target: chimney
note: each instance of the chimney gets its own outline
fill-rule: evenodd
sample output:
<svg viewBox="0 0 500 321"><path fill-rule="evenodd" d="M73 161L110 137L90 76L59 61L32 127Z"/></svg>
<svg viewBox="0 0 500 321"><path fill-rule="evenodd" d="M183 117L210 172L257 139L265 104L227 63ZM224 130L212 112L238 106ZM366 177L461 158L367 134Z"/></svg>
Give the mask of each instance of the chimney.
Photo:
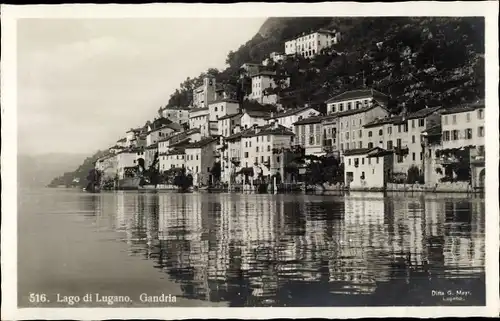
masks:
<svg viewBox="0 0 500 321"><path fill-rule="evenodd" d="M233 133L235 134L240 132L241 130L241 126L239 125L235 125L235 127L233 129Z"/></svg>

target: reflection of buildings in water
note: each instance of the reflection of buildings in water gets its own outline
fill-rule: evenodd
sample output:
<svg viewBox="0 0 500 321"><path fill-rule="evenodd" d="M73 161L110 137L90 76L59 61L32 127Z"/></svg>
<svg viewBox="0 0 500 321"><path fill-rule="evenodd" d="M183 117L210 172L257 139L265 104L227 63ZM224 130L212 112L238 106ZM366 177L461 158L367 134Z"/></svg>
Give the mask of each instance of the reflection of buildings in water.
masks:
<svg viewBox="0 0 500 321"><path fill-rule="evenodd" d="M338 233L337 241L339 249L338 257L329 261L330 281L345 281L350 285L344 287L343 291L352 292L372 292L375 288L375 281L387 278L388 273L387 265L379 255L384 252L388 253L390 250L388 235L384 225L384 216L385 212L383 195L373 195L359 196L354 193L345 197L345 206L344 219L340 224L340 230Z"/></svg>
<svg viewBox="0 0 500 321"><path fill-rule="evenodd" d="M467 273L471 272L470 270L484 271L485 261L485 207L484 200L478 199L473 199L469 200L450 200L444 203L444 210L446 218L444 244L444 263L448 269L458 270L453 273ZM471 268L468 270L463 269L467 267Z"/></svg>
<svg viewBox="0 0 500 321"><path fill-rule="evenodd" d="M146 233L146 240L147 250L146 254L148 258L153 254L153 250L158 240L158 208L159 204L158 199L158 194L154 193L155 194L148 194L146 197L146 201L148 210L147 210L145 219L146 227L145 225Z"/></svg>

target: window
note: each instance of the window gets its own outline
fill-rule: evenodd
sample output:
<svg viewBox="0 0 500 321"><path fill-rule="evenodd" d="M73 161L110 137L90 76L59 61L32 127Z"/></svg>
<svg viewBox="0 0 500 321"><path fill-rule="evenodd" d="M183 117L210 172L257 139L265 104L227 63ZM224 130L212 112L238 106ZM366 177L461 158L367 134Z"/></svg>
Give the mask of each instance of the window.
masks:
<svg viewBox="0 0 500 321"><path fill-rule="evenodd" d="M347 110L351 110L352 104L353 103L349 102L347 104Z"/></svg>
<svg viewBox="0 0 500 321"><path fill-rule="evenodd" d="M452 118L452 124L456 124L456 115L453 115Z"/></svg>
<svg viewBox="0 0 500 321"><path fill-rule="evenodd" d="M309 145L314 145L314 136L310 136L309 139Z"/></svg>
<svg viewBox="0 0 500 321"><path fill-rule="evenodd" d="M340 144L340 149L343 151L344 150L343 145L343 143Z"/></svg>
<svg viewBox="0 0 500 321"><path fill-rule="evenodd" d="M387 149L390 150L393 148L393 142L391 141L387 141Z"/></svg>
<svg viewBox="0 0 500 321"><path fill-rule="evenodd" d="M359 141L358 144L358 148L362 148L362 141Z"/></svg>
<svg viewBox="0 0 500 321"><path fill-rule="evenodd" d="M421 118L423 119L419 119L419 127L424 127L425 125L425 119Z"/></svg>
<svg viewBox="0 0 500 321"><path fill-rule="evenodd" d="M373 148L373 143L371 142L368 143L368 148Z"/></svg>
<svg viewBox="0 0 500 321"><path fill-rule="evenodd" d="M470 113L467 113L466 116L466 121L469 122L470 122Z"/></svg>
<svg viewBox="0 0 500 321"><path fill-rule="evenodd" d="M256 146L256 152L259 152L259 148L260 147Z"/></svg>
<svg viewBox="0 0 500 321"><path fill-rule="evenodd" d="M277 163L281 162L280 161L280 157L278 155L277 157Z"/></svg>
<svg viewBox="0 0 500 321"><path fill-rule="evenodd" d="M343 103L339 103L339 111L342 112L343 110Z"/></svg>
<svg viewBox="0 0 500 321"><path fill-rule="evenodd" d="M345 138L348 139L349 139L349 132L346 132L345 134Z"/></svg>
<svg viewBox="0 0 500 321"><path fill-rule="evenodd" d="M255 163L258 163L258 157L255 157Z"/></svg>
<svg viewBox="0 0 500 321"><path fill-rule="evenodd" d="M199 160L199 155L197 153L196 158L196 160Z"/></svg>
<svg viewBox="0 0 500 321"><path fill-rule="evenodd" d="M368 133L368 137L372 137L372 131L369 131Z"/></svg>
<svg viewBox="0 0 500 321"><path fill-rule="evenodd" d="M271 151L271 146L269 145L268 144L267 149L268 152Z"/></svg>
<svg viewBox="0 0 500 321"><path fill-rule="evenodd" d="M257 144L259 141L259 137L257 135L256 140ZM258 147L257 146L257 148L258 148ZM258 149L257 150L258 152Z"/></svg>
<svg viewBox="0 0 500 321"><path fill-rule="evenodd" d="M214 110L216 113L218 111L217 107L215 107Z"/></svg>
<svg viewBox="0 0 500 321"><path fill-rule="evenodd" d="M365 163L365 158L363 158L365 157L361 158L361 165L364 165ZM363 171L363 176L365 176L364 173Z"/></svg>
<svg viewBox="0 0 500 321"><path fill-rule="evenodd" d="M343 123L341 122L340 124L340 128L343 129Z"/></svg>
<svg viewBox="0 0 500 321"><path fill-rule="evenodd" d="M379 131L379 136L382 136L383 135L383 131L381 128Z"/></svg>
<svg viewBox="0 0 500 321"><path fill-rule="evenodd" d="M412 118L411 123L412 128L415 128L415 120L413 119Z"/></svg>
<svg viewBox="0 0 500 321"><path fill-rule="evenodd" d="M333 104L331 106L331 112L334 113L336 112L336 106L337 105Z"/></svg>
<svg viewBox="0 0 500 321"><path fill-rule="evenodd" d="M348 162L349 167L351 164L351 159L349 157Z"/></svg>
<svg viewBox="0 0 500 321"><path fill-rule="evenodd" d="M397 145L400 149L401 145L401 139L397 139Z"/></svg>
<svg viewBox="0 0 500 321"><path fill-rule="evenodd" d="M210 167L207 167L207 172L210 172ZM172 166L173 166L173 165L172 164Z"/></svg>
<svg viewBox="0 0 500 321"><path fill-rule="evenodd" d="M398 132L401 133L401 125L398 125Z"/></svg>
<svg viewBox="0 0 500 321"><path fill-rule="evenodd" d="M387 131L388 135L391 135L392 133L392 127L390 124L389 127L388 126Z"/></svg>
<svg viewBox="0 0 500 321"><path fill-rule="evenodd" d="M452 133L452 140L458 140L459 138L459 131L457 130L453 130Z"/></svg>
<svg viewBox="0 0 500 321"><path fill-rule="evenodd" d="M379 164L379 157L376 157L376 163Z"/></svg>
<svg viewBox="0 0 500 321"><path fill-rule="evenodd" d="M271 137L269 134L267 137L267 142L270 142L271 138Z"/></svg>
<svg viewBox="0 0 500 321"><path fill-rule="evenodd" d="M478 128L478 136L480 137L484 137L484 128L485 127L481 126L479 127Z"/></svg>
<svg viewBox="0 0 500 321"><path fill-rule="evenodd" d="M412 154L412 160L415 161L416 156L414 152Z"/></svg>
<svg viewBox="0 0 500 321"><path fill-rule="evenodd" d="M264 163L264 156L261 156L261 163Z"/></svg>
<svg viewBox="0 0 500 321"><path fill-rule="evenodd" d="M449 141L450 139L450 131L443 131L442 136L443 141Z"/></svg>
<svg viewBox="0 0 500 321"><path fill-rule="evenodd" d="M244 158L248 158L248 152L245 152L244 154Z"/></svg>
<svg viewBox="0 0 500 321"><path fill-rule="evenodd" d="M362 130L359 130L359 138L362 138Z"/></svg>
<svg viewBox="0 0 500 321"><path fill-rule="evenodd" d="M420 152L420 160L423 160L423 152Z"/></svg>
<svg viewBox="0 0 500 321"><path fill-rule="evenodd" d="M465 130L465 138L469 140L470 139L472 139L472 129L470 128L466 129Z"/></svg>
<svg viewBox="0 0 500 321"><path fill-rule="evenodd" d="M245 144L245 148L249 147L248 146L248 142L246 140Z"/></svg>
<svg viewBox="0 0 500 321"><path fill-rule="evenodd" d="M404 132L408 132L408 122L405 122L404 125Z"/></svg>
<svg viewBox="0 0 500 321"><path fill-rule="evenodd" d="M200 167L196 166L196 173L198 173L199 169L198 168Z"/></svg>
<svg viewBox="0 0 500 321"><path fill-rule="evenodd" d="M371 165L371 158L368 158L368 165Z"/></svg>
<svg viewBox="0 0 500 321"><path fill-rule="evenodd" d="M349 150L349 143L346 143L346 149Z"/></svg>
<svg viewBox="0 0 500 321"><path fill-rule="evenodd" d="M416 136L412 135L412 143L415 143L415 137Z"/></svg>

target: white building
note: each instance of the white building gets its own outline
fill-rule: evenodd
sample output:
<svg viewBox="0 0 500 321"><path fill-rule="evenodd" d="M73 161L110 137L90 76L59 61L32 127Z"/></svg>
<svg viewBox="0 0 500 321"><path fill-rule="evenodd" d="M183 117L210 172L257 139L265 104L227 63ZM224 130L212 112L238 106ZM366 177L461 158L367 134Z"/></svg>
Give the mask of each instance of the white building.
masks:
<svg viewBox="0 0 500 321"><path fill-rule="evenodd" d="M165 106L158 111L161 118L162 117L167 118L175 122L181 124L190 122L189 121L189 110L191 110L187 107L171 106Z"/></svg>
<svg viewBox="0 0 500 321"><path fill-rule="evenodd" d="M429 129L441 124L441 107L423 108L416 112L400 116L386 117L376 119L364 126L361 139L362 144L357 146L357 148L370 148L378 146L388 150L392 150L397 147L405 150L405 152L394 155L394 171L398 173L406 173L411 166L416 166L419 170L423 170L424 156L422 134Z"/></svg>
<svg viewBox="0 0 500 321"><path fill-rule="evenodd" d="M190 129L194 129L196 128L200 130L202 136L209 136L210 131L209 124L209 108L207 107L205 108L195 108L190 110L189 117L189 127Z"/></svg>
<svg viewBox="0 0 500 321"><path fill-rule="evenodd" d="M310 34L300 36L294 39L285 42L285 55L301 55L307 58L311 58L313 57L324 49L336 44L340 41L340 33L334 31L320 30Z"/></svg>
<svg viewBox="0 0 500 321"><path fill-rule="evenodd" d="M335 114L341 112L365 108L372 106L373 104L377 104L387 106L389 98L388 96L376 90L372 89L363 89L359 90L354 90L345 92L341 94L335 96L329 99L325 102L327 106L327 114Z"/></svg>
<svg viewBox="0 0 500 321"><path fill-rule="evenodd" d="M146 145L149 146L156 143L161 139L165 137L174 132L178 132L182 130L182 128L178 123L174 123L170 120L166 118L158 118L148 125L148 131L146 134Z"/></svg>
<svg viewBox="0 0 500 321"><path fill-rule="evenodd" d="M278 99L276 94L271 93L270 90L279 87L280 83L276 81L278 76L275 72L263 71L253 75L251 78L252 80L252 92L249 98L258 102L262 104L276 104ZM282 88L286 88L290 86L290 78L285 76L285 77L281 85Z"/></svg>
<svg viewBox="0 0 500 321"><path fill-rule="evenodd" d="M239 111L239 105L238 101L229 99L220 99L222 100L215 101L209 104L209 121L217 121L221 117L228 115L237 114Z"/></svg>
<svg viewBox="0 0 500 321"><path fill-rule="evenodd" d="M217 140L210 137L201 139L200 141L185 146L185 166L188 174L193 175L193 186L205 186L209 184L212 178L210 173L216 159L215 154L215 149Z"/></svg>
<svg viewBox="0 0 500 321"><path fill-rule="evenodd" d="M158 153L163 154L169 152L170 148L180 145L184 143L192 143L201 140L201 133L200 129L196 128L195 129L191 129L179 133L175 133L163 139L158 141Z"/></svg>
<svg viewBox="0 0 500 321"><path fill-rule="evenodd" d="M271 116L271 112L263 111L244 110L242 115L240 124L242 129L247 129L252 127L255 125L259 126L263 126L267 124L267 119Z"/></svg>
<svg viewBox="0 0 500 321"><path fill-rule="evenodd" d="M295 134L289 129L276 123L260 127L256 126L252 129L243 132L241 138L241 166L246 167L251 167L255 165L259 166L264 165L272 176L273 173L279 172L281 164L283 165L276 151L285 148L291 148Z"/></svg>
<svg viewBox="0 0 500 321"><path fill-rule="evenodd" d="M126 146L128 147L137 146L139 145L138 141L142 131L142 128L132 128L126 132Z"/></svg>
<svg viewBox="0 0 500 321"><path fill-rule="evenodd" d="M166 171L172 168L183 168L185 165L185 148L174 148L169 151L165 153L159 153L159 168L160 172Z"/></svg>
<svg viewBox="0 0 500 321"><path fill-rule="evenodd" d="M203 80L203 84L193 90L193 106L196 108L203 108L208 107L209 104L216 99L216 82L215 78L211 77L205 77Z"/></svg>
<svg viewBox="0 0 500 321"><path fill-rule="evenodd" d="M285 54L278 52L272 52L269 57L270 57L271 60L276 63L282 62L286 58Z"/></svg>
<svg viewBox="0 0 500 321"><path fill-rule="evenodd" d="M306 155L310 155L323 156L327 151L333 151L335 144L333 140L335 140L335 130L330 130L336 126L333 122L331 127L329 121L332 116L314 116L305 118L294 123L294 132L296 136L295 143L304 147ZM325 122L329 122L327 126L323 126Z"/></svg>
<svg viewBox="0 0 500 321"><path fill-rule="evenodd" d="M130 151L123 151L116 154L117 173L119 179L123 179L124 177L124 172L125 168L127 168L137 166L137 156L136 152Z"/></svg>
<svg viewBox="0 0 500 321"><path fill-rule="evenodd" d="M471 145L477 147L485 145L485 116L484 103L480 104L477 104L447 109L442 112L441 120L442 130L442 144L444 149L451 148L458 148Z"/></svg>
<svg viewBox="0 0 500 321"><path fill-rule="evenodd" d="M319 112L313 108L306 106L299 108L286 110L285 112L279 113L274 115L268 119L268 123L276 122L280 125L292 130L294 129L294 123L302 119L314 116L318 116Z"/></svg>
<svg viewBox="0 0 500 321"><path fill-rule="evenodd" d="M233 134L235 126L241 126L241 121L243 114L239 113L235 113L237 114L231 114L223 116L218 118L218 133L216 133L220 136L227 137Z"/></svg>
<svg viewBox="0 0 500 321"><path fill-rule="evenodd" d="M344 153L344 162L345 184L351 189L384 189L388 181L390 173L392 170L393 159L392 161L392 151L387 151L376 146L375 148L367 148L347 150Z"/></svg>

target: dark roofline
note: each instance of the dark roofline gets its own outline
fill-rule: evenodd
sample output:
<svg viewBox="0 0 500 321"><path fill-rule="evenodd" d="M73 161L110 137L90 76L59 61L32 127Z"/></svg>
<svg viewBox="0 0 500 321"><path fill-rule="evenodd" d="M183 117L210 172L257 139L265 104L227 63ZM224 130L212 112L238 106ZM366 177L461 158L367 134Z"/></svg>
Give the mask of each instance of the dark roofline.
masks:
<svg viewBox="0 0 500 321"><path fill-rule="evenodd" d="M473 111L481 108L485 108L485 104L483 100L476 103L470 104L463 106L458 106L450 108L448 108L442 111L443 115L459 113Z"/></svg>
<svg viewBox="0 0 500 321"><path fill-rule="evenodd" d="M312 107L306 106L308 107L301 107L294 109L286 111L283 113L278 113L271 117L268 118L270 119L276 119L289 116L294 115L308 109L312 109L316 111L318 111Z"/></svg>
<svg viewBox="0 0 500 321"><path fill-rule="evenodd" d="M326 104L336 102L338 102L350 100L354 100L364 98L379 96L389 98L389 96L376 90L372 88L370 89L359 89L355 90L345 91L340 94L334 96L325 101ZM343 96L347 96L347 98L342 98Z"/></svg>
<svg viewBox="0 0 500 321"><path fill-rule="evenodd" d="M206 138L201 140L185 146L185 149L189 149L200 148L204 147L212 143L217 141L217 139L213 138Z"/></svg>
<svg viewBox="0 0 500 321"><path fill-rule="evenodd" d="M293 124L294 125L301 125L312 124L321 123L325 116L313 116L311 117L305 118L298 121Z"/></svg>
<svg viewBox="0 0 500 321"><path fill-rule="evenodd" d="M366 112L374 108L379 107L389 112L384 106L378 104L374 104L371 106L365 107L357 109L353 109L345 111L334 113L329 115L329 116L344 117L354 115L360 113Z"/></svg>
<svg viewBox="0 0 500 321"><path fill-rule="evenodd" d="M243 115L240 111L239 113L233 114L229 114L218 118L218 121L222 120L227 119L238 117L242 117Z"/></svg>
<svg viewBox="0 0 500 321"><path fill-rule="evenodd" d="M239 102L238 100L226 98L221 98L223 99L219 99L209 103L209 106L213 104L224 102L230 103L234 103L238 104Z"/></svg>
<svg viewBox="0 0 500 321"><path fill-rule="evenodd" d="M363 155L367 155L375 151L377 151L379 152L374 155L378 155L380 153L386 153L384 152L392 153L392 151L389 151L377 146L377 147L370 148L366 148L346 150L343 152L344 156L350 156Z"/></svg>

